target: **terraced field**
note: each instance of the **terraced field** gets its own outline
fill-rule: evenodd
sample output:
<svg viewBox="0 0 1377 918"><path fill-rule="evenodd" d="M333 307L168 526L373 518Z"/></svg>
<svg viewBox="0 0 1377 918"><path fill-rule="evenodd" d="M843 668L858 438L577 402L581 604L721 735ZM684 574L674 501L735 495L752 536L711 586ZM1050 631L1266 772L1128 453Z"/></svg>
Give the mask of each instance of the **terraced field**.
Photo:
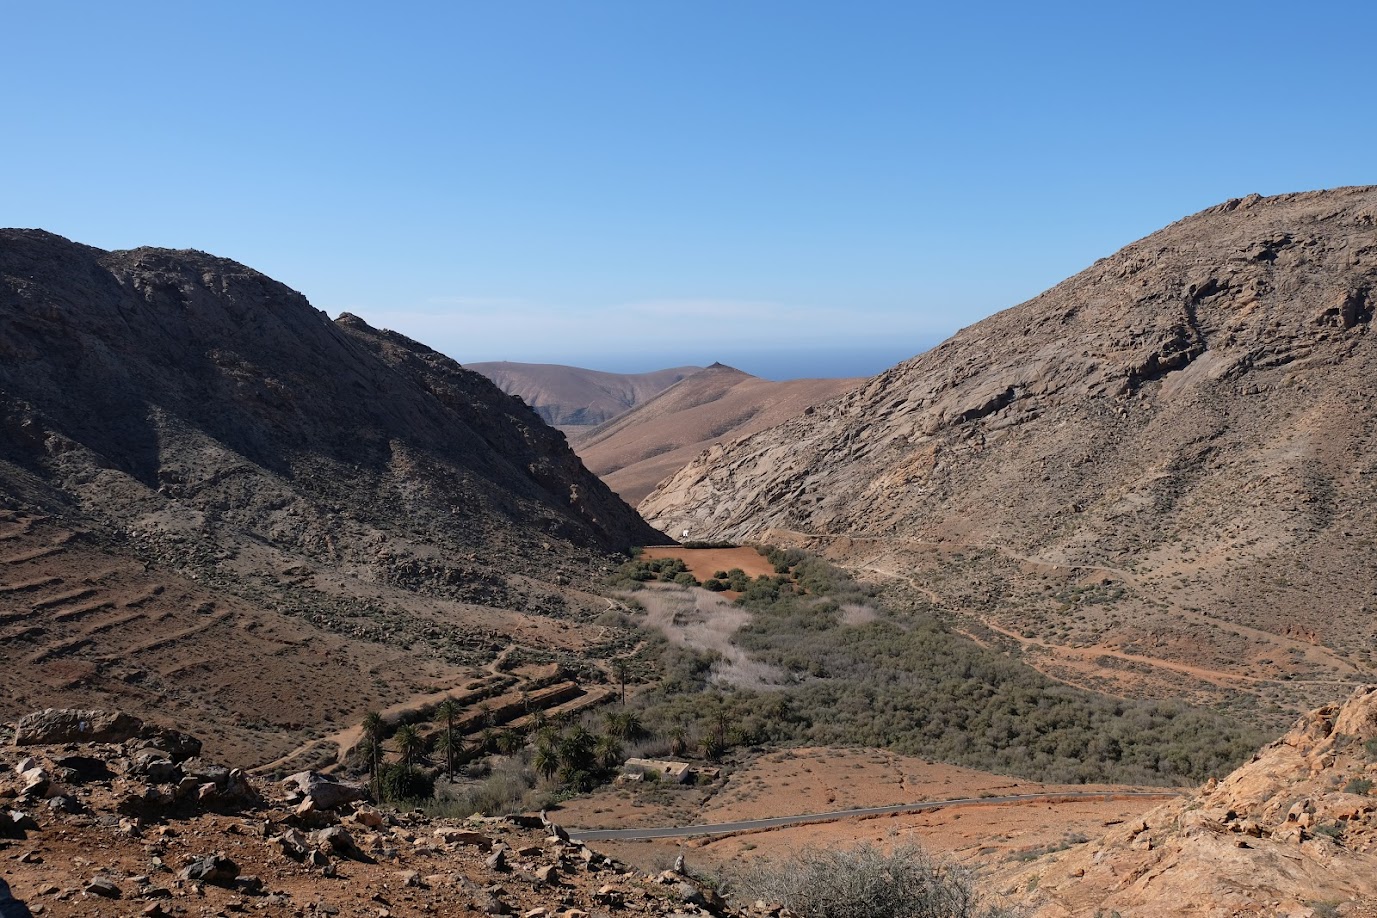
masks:
<svg viewBox="0 0 1377 918"><path fill-rule="evenodd" d="M492 665L499 648L531 647L536 637L556 653L578 655L607 636L600 626L436 599L278 561L277 569L292 568L290 594L318 602L318 612L288 606L268 590L258 602L209 583L204 573L166 570L145 562L92 532L65 527L42 515L0 509L0 718L10 719L32 709L50 706L116 707L206 735L210 753L247 766L311 766L333 764L348 747L339 741L372 709L398 715L451 695L472 700L472 733L491 723L518 725L532 710L578 710L603 699L610 688L574 684L551 666L513 674ZM384 628L368 617L343 618L334 603L361 605L388 613Z"/></svg>

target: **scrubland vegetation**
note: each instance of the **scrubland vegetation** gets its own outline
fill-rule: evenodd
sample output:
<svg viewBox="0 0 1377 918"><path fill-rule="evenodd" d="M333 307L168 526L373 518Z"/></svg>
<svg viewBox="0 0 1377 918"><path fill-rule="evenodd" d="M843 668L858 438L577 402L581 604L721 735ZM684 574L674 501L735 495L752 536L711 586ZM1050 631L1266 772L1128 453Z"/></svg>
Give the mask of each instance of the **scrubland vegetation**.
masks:
<svg viewBox="0 0 1377 918"><path fill-rule="evenodd" d="M1251 754L1267 737L1212 711L1183 704L1110 698L1055 682L1008 655L982 647L950 631L932 615L887 612L883 602L836 567L798 552L771 552L778 575L751 580L737 601L753 615L733 640L754 659L787 672L788 684L767 692L736 689L712 681L714 658L679 647L661 647L657 683L640 695L644 721L657 735L678 737L709 757L720 756L728 747L772 742L867 746L1051 782L1111 782L1179 785L1222 774ZM861 617L853 613L858 605L873 611Z"/></svg>
<svg viewBox="0 0 1377 918"><path fill-rule="evenodd" d="M1174 703L1116 699L1055 682L1008 654L986 648L948 630L935 616L907 609L901 612L843 571L803 552L761 549L776 573L751 579L737 568L709 578L734 590L744 624L719 645L738 659L672 642L639 619L645 606L627 594L625 612L609 613L603 624L636 637L640 652L615 667L634 685L627 705L567 718L534 717L528 730L486 728L468 742L454 732L454 711L443 706L434 713L439 728L427 738L404 724L386 739L375 716L354 761L371 774L381 796L448 815L493 814L547 806L611 780L627 756L722 759L735 749L788 744L868 747L1047 782L1182 785L1221 775L1252 753L1267 737L1212 710ZM625 565L614 580L622 590L687 590L692 577L677 559L635 560ZM741 669L743 660L779 684L763 688L725 676ZM457 769L463 772L459 781L434 780Z"/></svg>

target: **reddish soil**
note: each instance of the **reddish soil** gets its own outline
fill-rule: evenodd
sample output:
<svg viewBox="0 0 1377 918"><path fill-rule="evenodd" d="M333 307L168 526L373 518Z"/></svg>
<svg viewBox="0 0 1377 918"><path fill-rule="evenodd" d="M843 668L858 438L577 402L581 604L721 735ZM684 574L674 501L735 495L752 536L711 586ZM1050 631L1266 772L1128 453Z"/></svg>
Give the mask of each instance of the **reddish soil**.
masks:
<svg viewBox="0 0 1377 918"><path fill-rule="evenodd" d="M1158 791L1170 794L1172 790L1110 785L1053 785L986 773L873 750L805 748L765 754L731 770L720 783L709 787L615 786L565 803L555 818L566 825L591 828L704 824L929 800L1033 793ZM1104 826L1145 812L1163 801L1158 797L956 806L922 813L856 819L742 833L733 836L597 843L602 850L643 869L662 869L683 851L691 864L710 871L722 870L743 857L772 856L794 847L872 842L917 841L936 853L960 860L987 864L1013 860L1103 833Z"/></svg>
<svg viewBox="0 0 1377 918"><path fill-rule="evenodd" d="M715 572L739 568L751 577L764 576L774 576L775 572L772 565L754 548L747 546L725 549L698 549L675 546L651 546L643 549L642 557L648 559L677 558L683 561L693 575L700 580L710 579Z"/></svg>

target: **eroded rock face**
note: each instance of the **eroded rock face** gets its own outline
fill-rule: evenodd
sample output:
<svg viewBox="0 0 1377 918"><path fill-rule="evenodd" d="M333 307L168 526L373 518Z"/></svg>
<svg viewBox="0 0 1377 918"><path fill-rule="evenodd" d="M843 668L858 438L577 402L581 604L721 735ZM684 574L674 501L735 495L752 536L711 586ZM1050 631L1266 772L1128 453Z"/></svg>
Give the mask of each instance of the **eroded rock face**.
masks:
<svg viewBox="0 0 1377 918"><path fill-rule="evenodd" d="M1212 479L1250 466L1260 494L1317 455L1307 436L1294 457L1267 456L1306 420L1331 422L1348 440L1372 416L1371 383L1377 345L1367 333L1377 301L1377 187L1234 200L1179 222L1119 251L1038 297L964 329L948 340L811 412L742 441L708 450L640 503L642 515L667 533L689 528L701 538L757 539L773 528L807 533L924 535L962 518L972 531L1026 545L1075 543L1087 552L1124 548L1136 529L1123 520L1145 499L1144 527L1212 491ZM1350 486L1337 466L1320 460L1311 471L1343 491ZM1261 507L1260 529L1278 520L1286 488ZM1308 492L1299 473L1291 484Z"/></svg>
<svg viewBox="0 0 1377 918"><path fill-rule="evenodd" d="M1355 901L1369 908L1377 906L1377 798L1370 794L1377 769L1377 686L1360 688L1344 705L1326 705L1301 718L1289 732L1221 781L1212 781L1193 794L1157 809L1095 841L999 876L1003 891L1022 900L1040 916L1087 916L1112 912L1211 916L1301 914L1315 902Z"/></svg>

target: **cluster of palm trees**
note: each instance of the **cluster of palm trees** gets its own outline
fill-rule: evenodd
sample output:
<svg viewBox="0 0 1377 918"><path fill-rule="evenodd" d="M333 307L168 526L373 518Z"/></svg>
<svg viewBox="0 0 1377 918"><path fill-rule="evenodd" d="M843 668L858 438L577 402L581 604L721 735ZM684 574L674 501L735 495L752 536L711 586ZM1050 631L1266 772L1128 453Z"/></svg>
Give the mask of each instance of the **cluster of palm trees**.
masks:
<svg viewBox="0 0 1377 918"><path fill-rule="evenodd" d="M535 732L535 746L531 766L547 781L557 780L565 786L578 791L589 790L603 778L617 770L625 759L623 742L635 742L649 735L636 712L623 709L606 713L603 719L604 731L596 734L581 724L565 729L553 724L546 724Z"/></svg>
<svg viewBox="0 0 1377 918"><path fill-rule="evenodd" d="M436 727L433 744L413 723L402 724L392 733L391 746L397 758L397 765L386 765L385 722L378 712L365 715L360 752L368 764L371 785L377 795L382 796L384 774L398 765L409 771L416 768L432 750L443 757L444 772L450 780L467 758L494 752L514 756L526 746L528 736L533 739L532 768L544 779L578 791L587 791L618 770L625 759L624 744L639 742L650 735L637 712L623 707L603 714L601 731L595 733L582 723L573 723L568 715L547 716L543 711L531 712L527 734L512 728L497 729L491 714L483 719L484 727L473 743L466 742L461 725L463 709L451 698L438 704L432 717ZM717 760L730 744L728 718L721 714L698 744L707 758ZM665 734L671 756L684 756L692 746L686 726L672 726Z"/></svg>

